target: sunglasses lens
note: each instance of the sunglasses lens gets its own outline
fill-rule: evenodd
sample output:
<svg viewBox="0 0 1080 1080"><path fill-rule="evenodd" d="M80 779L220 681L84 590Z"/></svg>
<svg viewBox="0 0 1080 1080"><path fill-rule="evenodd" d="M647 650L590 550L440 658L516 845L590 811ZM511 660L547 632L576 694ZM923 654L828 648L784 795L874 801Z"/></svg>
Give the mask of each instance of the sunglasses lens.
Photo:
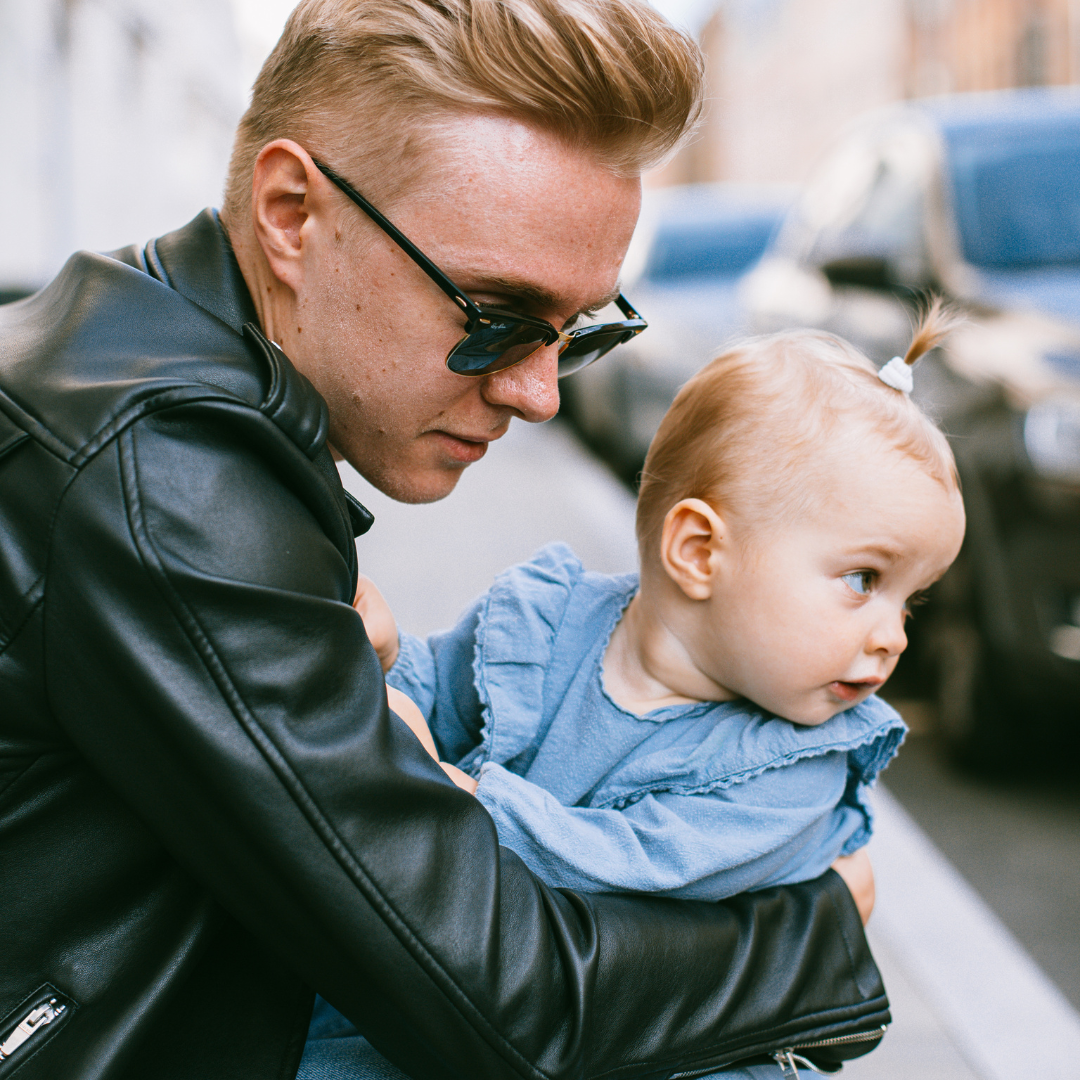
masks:
<svg viewBox="0 0 1080 1080"><path fill-rule="evenodd" d="M546 334L542 329L512 321L504 321L482 326L459 342L447 359L447 366L457 374L475 376L488 374L514 365L549 343L550 334Z"/></svg>
<svg viewBox="0 0 1080 1080"><path fill-rule="evenodd" d="M562 378L578 371L592 363L616 347L635 336L635 331L622 328L610 330L601 330L591 333L583 334L570 342L560 354L558 365L558 377Z"/></svg>

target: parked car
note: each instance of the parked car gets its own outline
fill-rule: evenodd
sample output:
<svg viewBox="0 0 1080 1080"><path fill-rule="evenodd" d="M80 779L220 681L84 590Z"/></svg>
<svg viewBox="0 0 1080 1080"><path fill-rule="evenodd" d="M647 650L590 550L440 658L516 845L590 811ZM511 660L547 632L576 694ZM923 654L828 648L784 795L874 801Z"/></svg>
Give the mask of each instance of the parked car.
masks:
<svg viewBox="0 0 1080 1080"><path fill-rule="evenodd" d="M738 292L739 277L758 260L778 227L794 193L791 188L753 188L730 184L699 184L647 191L640 222L624 266L622 289L650 324L647 331L564 383L562 410L594 448L629 482L636 478L655 430L681 384L715 353L721 344L742 328Z"/></svg>
<svg viewBox="0 0 1080 1080"><path fill-rule="evenodd" d="M911 103L875 115L855 129L820 166L759 265L744 280L741 296L755 332L802 325L829 329L856 342L879 364L905 351L916 304L930 291L940 292L967 312L968 320L916 373L916 393L953 438L968 516L968 534L959 561L940 584L926 618L916 618L912 652L936 695L941 732L957 752L970 759L1007 765L1026 749L1074 737L1080 717L1080 92L1043 89L968 95Z"/></svg>

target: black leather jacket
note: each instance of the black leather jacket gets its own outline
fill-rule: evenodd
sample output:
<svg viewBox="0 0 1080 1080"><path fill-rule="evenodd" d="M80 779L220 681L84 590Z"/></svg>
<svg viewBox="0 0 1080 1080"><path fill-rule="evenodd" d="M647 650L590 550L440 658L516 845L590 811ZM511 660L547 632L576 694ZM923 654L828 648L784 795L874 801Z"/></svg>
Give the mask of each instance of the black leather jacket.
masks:
<svg viewBox="0 0 1080 1080"><path fill-rule="evenodd" d="M0 1048L0 1080L247 1080L294 1077L316 988L414 1078L663 1077L839 1035L880 1030L888 1005L850 896L837 875L716 904L576 894L548 889L503 849L481 804L446 781L405 726L390 720L379 663L352 608L362 511L348 504L326 445L327 406L281 352L243 325L256 318L238 266L214 216L209 211L178 232L112 257L78 253L42 293L0 309Z"/></svg>

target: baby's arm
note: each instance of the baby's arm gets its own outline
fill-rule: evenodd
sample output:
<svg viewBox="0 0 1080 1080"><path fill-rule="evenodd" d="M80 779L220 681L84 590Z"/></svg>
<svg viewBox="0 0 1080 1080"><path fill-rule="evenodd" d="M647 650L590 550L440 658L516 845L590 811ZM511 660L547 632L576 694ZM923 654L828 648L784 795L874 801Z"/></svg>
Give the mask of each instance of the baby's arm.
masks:
<svg viewBox="0 0 1080 1080"><path fill-rule="evenodd" d="M392 711L409 726L427 751L456 785L472 794L476 791L477 781L455 766L440 760L439 754L427 723L416 704L405 694L391 686L387 686L388 703Z"/></svg>
<svg viewBox="0 0 1080 1080"><path fill-rule="evenodd" d="M362 618L367 635L380 660L384 673L390 670L397 658L399 649L399 640L396 622L389 606L372 580L363 575L358 575L358 583L353 605Z"/></svg>
<svg viewBox="0 0 1080 1080"><path fill-rule="evenodd" d="M483 723L482 708L475 685L473 667L482 598L471 606L453 629L435 633L425 640L402 631L398 637L400 645L396 661L386 675L388 685L396 687L415 702L426 719L442 759L456 764L480 743Z"/></svg>
<svg viewBox="0 0 1080 1080"><path fill-rule="evenodd" d="M494 817L501 842L522 857L526 864L549 884L592 892L623 891L657 893L674 897L716 900L754 889L812 879L829 869L858 824L836 805L837 791L826 791L816 805L792 797L784 768L723 790L688 795L658 790L621 809L562 806L549 792L494 764L483 767L477 795ZM829 763L838 774L842 789L843 761Z"/></svg>
<svg viewBox="0 0 1080 1080"><path fill-rule="evenodd" d="M865 848L861 848L852 854L837 858L830 867L837 872L845 882L854 899L862 921L866 926L872 913L876 898L876 891L872 867Z"/></svg>
<svg viewBox="0 0 1080 1080"><path fill-rule="evenodd" d="M360 575L353 605L363 619L366 632L381 662L384 672L388 672L396 660L399 652L399 637L392 611L371 579ZM475 793L477 782L457 767L442 761L427 722L417 704L399 689L387 684L387 695L389 707L413 732L427 751L456 785L471 793Z"/></svg>

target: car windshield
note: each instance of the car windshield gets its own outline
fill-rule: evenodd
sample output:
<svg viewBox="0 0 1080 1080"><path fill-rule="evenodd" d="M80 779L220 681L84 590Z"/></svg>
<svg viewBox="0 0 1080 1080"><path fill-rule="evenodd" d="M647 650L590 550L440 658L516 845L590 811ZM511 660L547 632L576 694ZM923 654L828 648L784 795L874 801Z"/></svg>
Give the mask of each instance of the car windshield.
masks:
<svg viewBox="0 0 1080 1080"><path fill-rule="evenodd" d="M681 217L663 222L659 225L650 250L643 277L650 282L664 283L696 278L736 275L749 267L763 252L778 224L780 216L778 211L749 210L714 216Z"/></svg>
<svg viewBox="0 0 1080 1080"><path fill-rule="evenodd" d="M1052 264L1080 264L1080 115L1060 115L1049 118L1030 117L996 127L984 124L967 125L945 131L952 182L952 192L962 250L967 261L979 267L1008 268Z"/></svg>

